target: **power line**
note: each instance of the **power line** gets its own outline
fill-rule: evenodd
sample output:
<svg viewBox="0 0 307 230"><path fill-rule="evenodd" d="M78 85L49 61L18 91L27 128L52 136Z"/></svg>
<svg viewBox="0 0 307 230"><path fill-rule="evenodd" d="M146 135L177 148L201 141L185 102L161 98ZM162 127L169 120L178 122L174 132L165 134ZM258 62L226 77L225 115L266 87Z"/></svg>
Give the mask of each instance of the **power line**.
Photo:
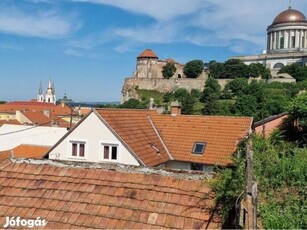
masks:
<svg viewBox="0 0 307 230"><path fill-rule="evenodd" d="M37 125L27 128L20 130L18 130L14 131L1 134L0 135L0 136L4 136L7 135L21 132L36 128L42 126L46 125L51 123L62 119L63 117L56 119L55 120L44 123ZM65 115L67 116L63 116L65 117L69 117L71 115Z"/></svg>

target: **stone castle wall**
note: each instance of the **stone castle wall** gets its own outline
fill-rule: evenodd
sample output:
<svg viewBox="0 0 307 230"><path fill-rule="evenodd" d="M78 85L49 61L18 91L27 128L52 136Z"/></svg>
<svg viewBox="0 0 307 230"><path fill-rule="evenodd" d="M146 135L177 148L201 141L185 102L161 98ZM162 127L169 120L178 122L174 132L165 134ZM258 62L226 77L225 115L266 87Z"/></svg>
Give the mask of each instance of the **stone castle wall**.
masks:
<svg viewBox="0 0 307 230"><path fill-rule="evenodd" d="M121 103L125 102L132 98L140 99L137 93L136 89L155 90L164 93L169 92L173 92L180 88L188 89L189 93L192 89L196 89L200 91L203 91L205 84L206 79L201 78L193 79L186 78L176 79L171 78L171 79L144 78L143 78L125 78L125 80L122 92ZM219 79L218 81L222 88L222 90L225 86L231 79Z"/></svg>
<svg viewBox="0 0 307 230"><path fill-rule="evenodd" d="M180 88L186 89L190 92L193 88L202 91L204 88L205 82L208 77L205 71L196 79L187 78L183 72L184 68L184 64L177 63L177 62L171 59L165 60L159 60L158 58L138 57L136 65L136 69L133 73L132 77L128 78L125 78L124 83L121 94L121 104L133 98L136 99L140 99L136 89L155 90L164 93L169 92L173 92ZM174 74L170 79L164 79L162 73L163 67L169 62L174 63L177 70ZM221 80L221 84L223 87L226 83L225 80Z"/></svg>

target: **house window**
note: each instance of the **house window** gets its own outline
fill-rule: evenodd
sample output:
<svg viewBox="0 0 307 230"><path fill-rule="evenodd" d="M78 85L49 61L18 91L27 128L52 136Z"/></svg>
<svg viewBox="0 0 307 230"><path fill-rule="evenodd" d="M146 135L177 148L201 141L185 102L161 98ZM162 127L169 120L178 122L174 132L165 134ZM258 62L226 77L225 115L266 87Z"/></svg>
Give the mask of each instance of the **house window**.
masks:
<svg viewBox="0 0 307 230"><path fill-rule="evenodd" d="M81 158L85 157L85 142L71 142L71 156L74 157L81 157Z"/></svg>
<svg viewBox="0 0 307 230"><path fill-rule="evenodd" d="M203 142L196 142L194 145L192 153L197 154L203 154L204 152L205 147L205 143Z"/></svg>
<svg viewBox="0 0 307 230"><path fill-rule="evenodd" d="M108 144L104 144L102 145L103 153L103 160L118 160L118 145Z"/></svg>

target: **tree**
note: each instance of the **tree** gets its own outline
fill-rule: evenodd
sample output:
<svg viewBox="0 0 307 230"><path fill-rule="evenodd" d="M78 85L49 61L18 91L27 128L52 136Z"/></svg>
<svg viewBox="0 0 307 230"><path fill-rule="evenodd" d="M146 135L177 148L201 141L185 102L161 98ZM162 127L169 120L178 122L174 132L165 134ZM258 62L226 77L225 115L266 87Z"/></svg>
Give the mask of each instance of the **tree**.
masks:
<svg viewBox="0 0 307 230"><path fill-rule="evenodd" d="M199 60L194 60L187 62L185 66L183 71L185 75L189 78L196 78L200 76L204 69L204 65L203 61Z"/></svg>
<svg viewBox="0 0 307 230"><path fill-rule="evenodd" d="M302 81L307 79L307 66L301 66L295 63L294 64L288 65L285 66L280 69L278 73L287 73L297 80L298 81Z"/></svg>
<svg viewBox="0 0 307 230"><path fill-rule="evenodd" d="M285 134L290 141L294 141L298 142L299 146L307 146L307 93L305 93L300 95L296 96L289 106L288 111L289 116L284 123L282 129L284 130Z"/></svg>
<svg viewBox="0 0 307 230"><path fill-rule="evenodd" d="M269 79L271 75L270 70L263 65L259 63L253 63L248 66L249 70L249 76L254 78L257 77L261 76L261 78L265 79Z"/></svg>
<svg viewBox="0 0 307 230"><path fill-rule="evenodd" d="M167 62L166 65L163 66L162 71L163 78L168 79L172 77L176 71L177 69L174 63L172 62Z"/></svg>
<svg viewBox="0 0 307 230"><path fill-rule="evenodd" d="M135 99L129 99L129 100L125 102L118 107L122 108L137 109L142 109L149 108L146 105Z"/></svg>
<svg viewBox="0 0 307 230"><path fill-rule="evenodd" d="M197 99L192 96L186 89L181 88L177 90L176 90L174 94L174 99L175 99L181 102L182 106L182 114L193 114L193 109L195 102L196 104Z"/></svg>
<svg viewBox="0 0 307 230"><path fill-rule="evenodd" d="M237 78L227 83L224 89L225 93L226 91L230 91L232 96L239 96L245 93L247 88L248 88L248 80L245 78Z"/></svg>
<svg viewBox="0 0 307 230"><path fill-rule="evenodd" d="M203 114L209 115L213 115L218 113L219 109L217 101L218 100L221 93L221 88L217 80L211 77L209 77L206 82L205 85L202 96L201 101L205 103L204 109L203 110Z"/></svg>
<svg viewBox="0 0 307 230"><path fill-rule="evenodd" d="M216 79L223 78L223 75L225 71L224 68L225 70L224 65L224 63L220 63L213 60L206 64L205 65L209 72L209 77L212 77Z"/></svg>

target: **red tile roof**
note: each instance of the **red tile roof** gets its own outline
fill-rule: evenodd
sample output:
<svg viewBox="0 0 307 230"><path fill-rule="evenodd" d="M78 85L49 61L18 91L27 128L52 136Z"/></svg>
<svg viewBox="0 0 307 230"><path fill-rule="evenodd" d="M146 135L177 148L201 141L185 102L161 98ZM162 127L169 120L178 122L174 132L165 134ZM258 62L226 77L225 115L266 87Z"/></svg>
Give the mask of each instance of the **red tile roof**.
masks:
<svg viewBox="0 0 307 230"><path fill-rule="evenodd" d="M43 112L37 111L25 111L27 112L22 112L23 115L35 125L50 126L55 126L68 128L70 126L69 122L66 121L59 117L52 115L54 114L49 114L49 116L45 115Z"/></svg>
<svg viewBox="0 0 307 230"><path fill-rule="evenodd" d="M220 219L216 212L213 201L214 195L205 181L198 179L184 179L189 175L180 175L168 173L163 174L162 170L157 171L148 169L145 174L142 168L114 169L109 170L95 167L88 164L75 167L62 164L58 162L54 164L50 161L40 162L36 161L16 160L12 162L8 159L0 164L0 182L1 186L0 195L0 226L4 225L6 216L19 216L23 219L35 219L39 217L47 221L46 228L51 229L74 229L79 228L112 229L116 228L123 229L135 229L164 228L177 229L221 228Z"/></svg>
<svg viewBox="0 0 307 230"><path fill-rule="evenodd" d="M154 129L154 127L151 123L150 116L158 113L156 111L148 110L140 110L118 109L98 109L96 110L99 114L111 127L124 141L141 160L145 165L150 166L156 166L165 162L171 159L162 143Z"/></svg>
<svg viewBox="0 0 307 230"><path fill-rule="evenodd" d="M19 123L16 119L11 119L9 120L0 120L0 127L5 124L9 124L20 125L20 121Z"/></svg>
<svg viewBox="0 0 307 230"><path fill-rule="evenodd" d="M142 58L154 58L158 59L158 56L150 49L145 49L137 58L137 59Z"/></svg>
<svg viewBox="0 0 307 230"><path fill-rule="evenodd" d="M156 166L173 159L179 161L199 163L213 165L220 165L224 166L232 163L231 157L235 151L240 140L248 134L251 129L252 117L193 116L180 115L174 117L170 115L162 115L150 110L130 110L108 109L101 109L97 111L106 121L110 125L145 164L149 166ZM204 154L201 155L192 153L195 142L202 142L206 144ZM151 145L156 147L161 151L159 156Z"/></svg>
<svg viewBox="0 0 307 230"><path fill-rule="evenodd" d="M24 101L18 101L16 102L11 102L4 104L0 104L0 112L5 113L9 113L13 114L17 111L15 110L23 111L27 111L38 112L36 111L42 112L46 110L50 111L53 115L60 116L68 115L71 113L71 109L66 105L62 106L60 103L60 105L56 105L49 103L40 102Z"/></svg>
<svg viewBox="0 0 307 230"><path fill-rule="evenodd" d="M159 133L174 159L180 161L200 163L214 165L224 165L231 164L231 157L235 151L240 140L247 135L251 128L252 121L251 117L202 116L194 116L180 115L175 117L168 115L155 115L151 117ZM203 142L206 144L204 153L201 155L192 153L195 142Z"/></svg>
<svg viewBox="0 0 307 230"><path fill-rule="evenodd" d="M42 158L50 148L49 146L45 146L31 145L24 144L20 145L11 150L1 151L0 152L0 160L1 160L13 157L12 154L14 155L14 158Z"/></svg>

